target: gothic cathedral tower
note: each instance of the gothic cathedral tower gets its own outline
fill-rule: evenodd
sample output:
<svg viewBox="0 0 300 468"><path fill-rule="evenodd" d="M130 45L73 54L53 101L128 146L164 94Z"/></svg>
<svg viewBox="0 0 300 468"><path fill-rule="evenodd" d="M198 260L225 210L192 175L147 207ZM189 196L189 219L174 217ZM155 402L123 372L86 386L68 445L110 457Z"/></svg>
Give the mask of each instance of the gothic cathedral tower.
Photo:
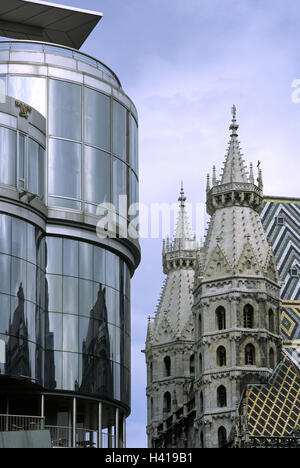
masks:
<svg viewBox="0 0 300 468"><path fill-rule="evenodd" d="M148 448L155 447L155 440L159 436L159 432L173 412L182 407L189 399L189 392L195 375L194 352L194 328L192 308L193 301L194 272L197 250L197 243L191 235L185 204L186 198L181 187L179 211L176 230L173 243L168 240L163 247L163 270L166 275L154 321L149 320L147 333L145 354L147 367L147 405L148 420L147 424Z"/></svg>
<svg viewBox="0 0 300 468"><path fill-rule="evenodd" d="M236 110L234 105L230 140L221 179L217 181L215 167L213 171L212 188L208 175L207 188L207 211L211 218L201 259L196 272L194 296L194 317L196 372L195 387L197 412L195 422L199 447L219 447L225 443L233 427L236 409L247 383L262 383L267 380L280 357L281 342L280 333L280 285L273 253L267 239L259 216L263 202L262 174L258 163L258 179L254 180L252 164L248 175L244 165L237 135Z"/></svg>

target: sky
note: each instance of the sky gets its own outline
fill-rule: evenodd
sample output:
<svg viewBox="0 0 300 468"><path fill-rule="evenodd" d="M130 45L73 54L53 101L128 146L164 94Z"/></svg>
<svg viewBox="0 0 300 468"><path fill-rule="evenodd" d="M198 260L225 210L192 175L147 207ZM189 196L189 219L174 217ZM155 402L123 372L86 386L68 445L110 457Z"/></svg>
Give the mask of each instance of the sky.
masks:
<svg viewBox="0 0 300 468"><path fill-rule="evenodd" d="M52 0L52 2L103 12L103 18L82 47L82 51L94 56L113 69L120 79L125 92L135 103L139 116L140 200L148 206L154 202L175 203L178 197L182 179L188 201L194 204L205 202L206 176L215 164L219 175L230 135L231 107L236 104L240 139L246 163L261 161L265 195L300 197L299 181L300 165L300 4L298 0L165 0ZM148 316L154 316L161 289L163 278L161 259L162 238L152 239L141 239L142 261L132 281L132 412L127 421L127 447L146 447L146 380L145 357L140 350L144 349ZM202 226L197 226L197 238L204 237L204 218Z"/></svg>

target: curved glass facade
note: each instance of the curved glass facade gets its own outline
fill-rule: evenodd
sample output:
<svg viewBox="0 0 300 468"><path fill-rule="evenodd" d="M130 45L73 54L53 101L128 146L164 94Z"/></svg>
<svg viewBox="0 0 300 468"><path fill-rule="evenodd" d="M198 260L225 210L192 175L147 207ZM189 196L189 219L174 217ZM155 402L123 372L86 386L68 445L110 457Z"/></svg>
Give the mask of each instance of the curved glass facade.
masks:
<svg viewBox="0 0 300 468"><path fill-rule="evenodd" d="M22 132L0 125L0 146L1 150L0 167L0 184L13 186L27 191L38 196L43 201L45 197L45 150L42 145L26 134Z"/></svg>
<svg viewBox="0 0 300 468"><path fill-rule="evenodd" d="M126 208L138 201L138 132L137 115L134 105L124 93L117 77L109 68L85 54L68 48L33 42L8 41L0 44L0 63L10 64L0 76L0 95L7 95L0 105L0 378L4 386L0 387L0 413L5 413L8 402L12 414L37 414L37 401L54 444L63 440L69 446L122 446L125 435L125 419L130 410L130 278L139 261L139 245L134 239L103 238L98 240L96 226L96 209L100 203L113 203L119 224L126 226L128 219ZM121 195L127 195L126 203L118 201ZM27 396L21 393L26 386ZM6 382L10 390L5 390Z"/></svg>

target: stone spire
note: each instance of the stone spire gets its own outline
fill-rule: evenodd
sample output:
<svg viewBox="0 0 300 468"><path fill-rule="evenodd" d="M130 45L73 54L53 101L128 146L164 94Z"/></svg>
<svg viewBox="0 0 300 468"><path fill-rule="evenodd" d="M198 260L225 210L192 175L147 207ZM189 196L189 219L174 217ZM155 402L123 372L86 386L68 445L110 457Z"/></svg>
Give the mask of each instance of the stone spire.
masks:
<svg viewBox="0 0 300 468"><path fill-rule="evenodd" d="M233 116L231 124L229 128L231 131L231 135L228 149L222 175L221 184L236 182L248 182L248 179L245 170L244 162L242 158L241 150L239 144L237 131L239 126L236 122L236 108L237 107L233 106L232 111Z"/></svg>

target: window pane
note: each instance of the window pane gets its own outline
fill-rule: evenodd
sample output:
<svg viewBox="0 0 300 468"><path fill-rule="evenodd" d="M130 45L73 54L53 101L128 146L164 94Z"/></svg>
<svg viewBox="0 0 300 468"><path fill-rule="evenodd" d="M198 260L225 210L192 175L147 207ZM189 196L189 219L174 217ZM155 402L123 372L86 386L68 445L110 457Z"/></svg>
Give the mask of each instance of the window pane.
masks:
<svg viewBox="0 0 300 468"><path fill-rule="evenodd" d="M93 245L89 244L85 242L79 242L79 277L82 278L93 280Z"/></svg>
<svg viewBox="0 0 300 468"><path fill-rule="evenodd" d="M105 284L106 280L105 269L105 250L102 249L97 247L94 247L94 281L103 284Z"/></svg>
<svg viewBox="0 0 300 468"><path fill-rule="evenodd" d="M62 350L62 333L63 327L62 318L62 314L49 313L49 329L48 334L46 331L46 349L54 350Z"/></svg>
<svg viewBox="0 0 300 468"><path fill-rule="evenodd" d="M46 80L43 78L30 77L22 76L10 76L8 83L8 95L20 100L31 106L35 109L39 111L46 118Z"/></svg>
<svg viewBox="0 0 300 468"><path fill-rule="evenodd" d="M51 311L61 312L62 310L62 279L60 276L52 275L48 275L47 277L48 287L49 301L48 310Z"/></svg>
<svg viewBox="0 0 300 468"><path fill-rule="evenodd" d="M121 105L117 102L113 100L113 153L125 160L127 159L126 151L127 147L127 110Z"/></svg>
<svg viewBox="0 0 300 468"><path fill-rule="evenodd" d="M137 174L138 172L138 130L136 122L132 115L130 115L130 164Z"/></svg>
<svg viewBox="0 0 300 468"><path fill-rule="evenodd" d="M42 172L39 166L43 164L40 162L40 158L39 145L38 143L29 138L28 143L28 191L34 194L39 194L37 195L42 196L41 189L41 185L39 180L40 178L40 173Z"/></svg>
<svg viewBox="0 0 300 468"><path fill-rule="evenodd" d="M63 280L63 309L64 313L77 315L78 313L78 278L64 277Z"/></svg>
<svg viewBox="0 0 300 468"><path fill-rule="evenodd" d="M51 135L73 139L77 140L81 140L81 85L73 84L67 82L55 80L50 80L50 98L49 121L49 131Z"/></svg>
<svg viewBox="0 0 300 468"><path fill-rule="evenodd" d="M11 253L11 217L6 215L1 214L0 217L0 252L6 253L9 254Z"/></svg>
<svg viewBox="0 0 300 468"><path fill-rule="evenodd" d="M3 293L10 294L10 287L11 267L11 257L7 255L1 254L0 255L0 279L1 277L0 286L0 292ZM7 313L9 313L8 310Z"/></svg>
<svg viewBox="0 0 300 468"><path fill-rule="evenodd" d="M135 175L131 170L130 172L130 204L138 203L138 181Z"/></svg>
<svg viewBox="0 0 300 468"><path fill-rule="evenodd" d="M47 240L47 272L50 273L62 274L62 240L61 238L53 237L48 237Z"/></svg>
<svg viewBox="0 0 300 468"><path fill-rule="evenodd" d="M0 183L12 185L16 185L16 132L0 126Z"/></svg>
<svg viewBox="0 0 300 468"><path fill-rule="evenodd" d="M26 139L25 135L21 134L19 134L19 149L18 170L18 187L23 188L24 188L25 182L25 149Z"/></svg>
<svg viewBox="0 0 300 468"><path fill-rule="evenodd" d="M78 317L77 317L70 315L63 315L63 350L65 351L78 352Z"/></svg>
<svg viewBox="0 0 300 468"><path fill-rule="evenodd" d="M63 274L66 275L78 277L78 265L79 261L78 254L78 241L73 240L69 239L64 239L63 242Z"/></svg>
<svg viewBox="0 0 300 468"><path fill-rule="evenodd" d="M113 203L117 211L121 210L119 195L127 195L127 166L118 159L114 158L113 163ZM127 205L126 203L123 209L125 217L127 216Z"/></svg>
<svg viewBox="0 0 300 468"><path fill-rule="evenodd" d="M97 203L110 202L110 155L102 151L86 146L85 149L85 200L91 202Z"/></svg>
<svg viewBox="0 0 300 468"><path fill-rule="evenodd" d="M17 218L12 217L12 255L18 257L26 259L27 255L26 235L26 231L27 231L25 222Z"/></svg>
<svg viewBox="0 0 300 468"><path fill-rule="evenodd" d="M66 141L51 139L49 147L49 190L50 194L81 199L81 145L79 144Z"/></svg>
<svg viewBox="0 0 300 468"><path fill-rule="evenodd" d="M85 88L85 141L99 147L110 151L110 98L101 93L88 88Z"/></svg>

